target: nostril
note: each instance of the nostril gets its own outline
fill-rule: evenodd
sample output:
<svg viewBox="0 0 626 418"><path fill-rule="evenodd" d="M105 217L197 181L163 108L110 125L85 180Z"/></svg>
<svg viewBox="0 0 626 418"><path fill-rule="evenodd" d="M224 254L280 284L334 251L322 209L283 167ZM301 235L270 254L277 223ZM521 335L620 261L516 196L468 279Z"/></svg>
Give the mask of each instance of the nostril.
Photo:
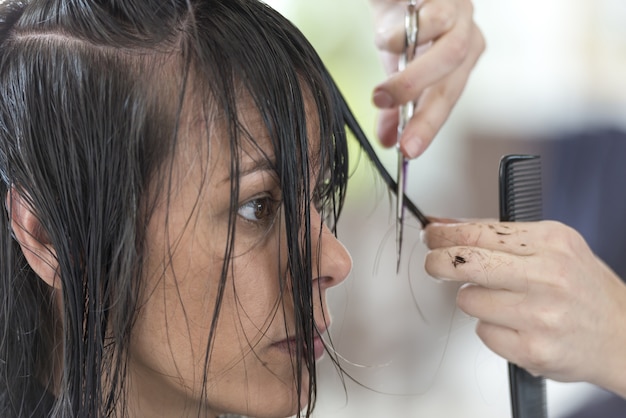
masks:
<svg viewBox="0 0 626 418"><path fill-rule="evenodd" d="M314 286L316 286L320 288L326 288L332 286L333 279L330 277L326 276L322 276L314 279Z"/></svg>

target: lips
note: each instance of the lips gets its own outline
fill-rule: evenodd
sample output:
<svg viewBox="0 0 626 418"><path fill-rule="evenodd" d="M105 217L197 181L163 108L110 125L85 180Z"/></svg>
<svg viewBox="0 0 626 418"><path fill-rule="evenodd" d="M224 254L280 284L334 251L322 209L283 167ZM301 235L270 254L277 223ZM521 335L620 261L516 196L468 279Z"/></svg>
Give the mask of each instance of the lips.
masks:
<svg viewBox="0 0 626 418"><path fill-rule="evenodd" d="M276 343L272 344L272 346L290 355L295 354L296 350L296 342L295 338L288 338L283 340ZM321 335L325 332L325 328L324 330L320 330L319 334L313 339L313 349L315 360L319 360L323 355L325 351L325 347L320 335Z"/></svg>

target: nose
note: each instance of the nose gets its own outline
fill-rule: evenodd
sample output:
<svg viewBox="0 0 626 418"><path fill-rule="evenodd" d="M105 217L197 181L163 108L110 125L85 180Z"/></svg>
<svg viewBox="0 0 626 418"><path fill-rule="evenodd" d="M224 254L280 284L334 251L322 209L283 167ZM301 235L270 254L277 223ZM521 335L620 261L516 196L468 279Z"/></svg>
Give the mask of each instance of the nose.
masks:
<svg viewBox="0 0 626 418"><path fill-rule="evenodd" d="M340 284L348 275L352 268L352 260L349 252L322 221L320 215L315 207L311 207L311 238L313 262L313 274L314 280L318 281L318 286L322 289L326 289Z"/></svg>

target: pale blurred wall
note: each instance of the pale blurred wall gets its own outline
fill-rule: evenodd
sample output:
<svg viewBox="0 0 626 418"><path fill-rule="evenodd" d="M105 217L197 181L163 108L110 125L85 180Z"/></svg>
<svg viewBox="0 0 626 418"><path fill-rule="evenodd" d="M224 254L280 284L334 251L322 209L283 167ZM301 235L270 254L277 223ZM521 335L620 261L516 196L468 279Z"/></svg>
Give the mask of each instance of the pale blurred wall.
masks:
<svg viewBox="0 0 626 418"><path fill-rule="evenodd" d="M474 0L476 17L489 45L473 74L463 96L434 145L410 167L410 195L426 213L457 217L493 217L497 216L497 164L501 153L533 150L533 140L548 138L563 132L591 126L626 127L626 3L622 0ZM408 249L408 271L395 276L392 203L366 163L360 163L350 186L350 196L339 233L356 260L350 280L330 296L335 319L332 334L337 348L351 360L370 365L388 361L390 355L398 361L385 368L358 369L344 362L343 366L363 383L378 391L409 392L423 389L423 382L415 382L425 368L423 358L435 363L439 357L412 356L392 345L396 343L418 344L424 326L406 293L412 289L426 314L444 314L451 304L450 289L425 276L421 264L425 250L418 242L417 228L410 228L408 242L417 242ZM491 353L474 337L472 321L457 314L439 373L434 381L427 380L427 392L419 396L402 397L381 395L346 381L348 399L329 362L322 362L318 417L380 417L395 416L500 418L510 416L505 362ZM374 137L375 113L369 97L374 86L384 78L373 44L371 21L366 0L269 0L301 28L321 54L365 129ZM556 384L549 382L550 417L558 417L586 399L590 390L585 384ZM379 149L379 154L392 172L395 168L395 153Z"/></svg>
<svg viewBox="0 0 626 418"><path fill-rule="evenodd" d="M624 74L626 65L626 3L620 0L552 0L548 2L537 0L475 0L476 16L487 37L488 49L468 88L462 105L471 125L486 129L508 130L542 135L549 130L569 129L590 124L608 123L626 126L626 119L622 117L626 108L626 81Z"/></svg>

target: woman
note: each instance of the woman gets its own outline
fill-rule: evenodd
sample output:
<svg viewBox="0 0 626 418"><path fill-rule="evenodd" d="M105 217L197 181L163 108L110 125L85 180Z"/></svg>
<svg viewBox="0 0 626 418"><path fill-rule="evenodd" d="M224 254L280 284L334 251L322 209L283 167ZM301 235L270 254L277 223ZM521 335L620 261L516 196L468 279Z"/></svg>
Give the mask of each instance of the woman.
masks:
<svg viewBox="0 0 626 418"><path fill-rule="evenodd" d="M2 416L96 417L101 416L215 416L228 413L267 417L310 414L315 402L315 362L325 350L321 337L331 321L324 304L326 290L345 279L352 260L331 231L343 204L348 171L345 123L366 143L326 70L306 40L289 22L264 5L250 0L158 1L41 1L3 5L0 53L0 154L1 192L6 198L1 245L0 391Z"/></svg>

